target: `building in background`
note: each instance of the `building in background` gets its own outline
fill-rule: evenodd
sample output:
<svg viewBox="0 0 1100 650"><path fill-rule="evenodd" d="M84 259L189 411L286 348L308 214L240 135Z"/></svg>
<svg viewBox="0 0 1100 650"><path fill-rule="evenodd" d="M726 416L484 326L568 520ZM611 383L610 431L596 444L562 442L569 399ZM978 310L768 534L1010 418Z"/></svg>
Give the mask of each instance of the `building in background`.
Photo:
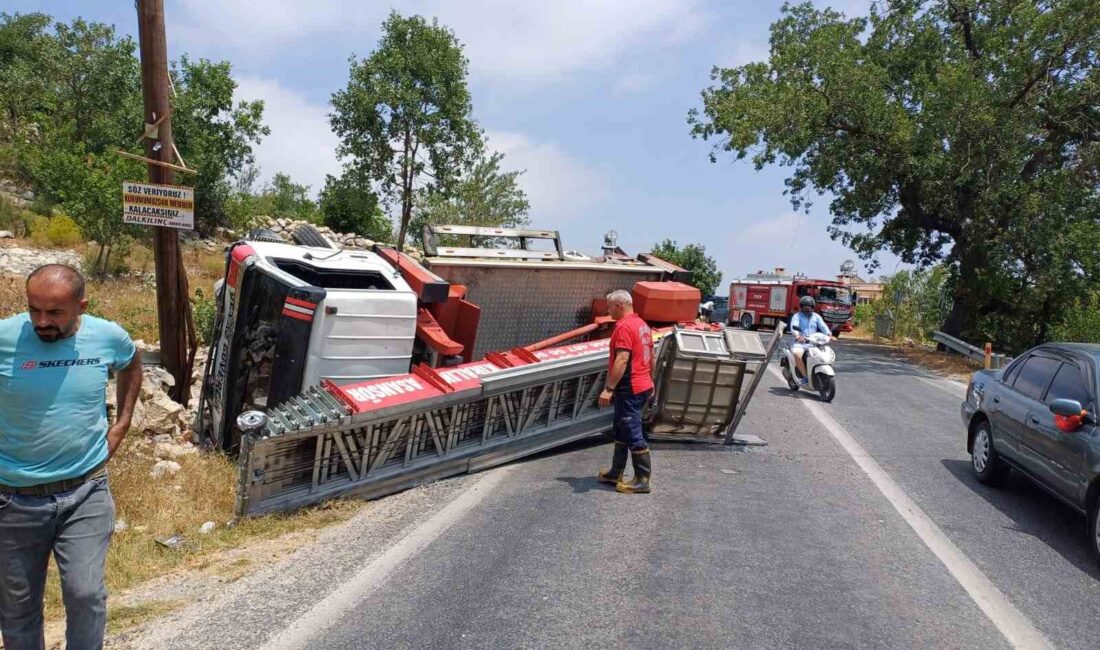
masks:
<svg viewBox="0 0 1100 650"><path fill-rule="evenodd" d="M855 272L855 262L847 259L841 266L838 280L848 286L856 295L856 304L867 304L876 300L882 295L885 283L865 280Z"/></svg>

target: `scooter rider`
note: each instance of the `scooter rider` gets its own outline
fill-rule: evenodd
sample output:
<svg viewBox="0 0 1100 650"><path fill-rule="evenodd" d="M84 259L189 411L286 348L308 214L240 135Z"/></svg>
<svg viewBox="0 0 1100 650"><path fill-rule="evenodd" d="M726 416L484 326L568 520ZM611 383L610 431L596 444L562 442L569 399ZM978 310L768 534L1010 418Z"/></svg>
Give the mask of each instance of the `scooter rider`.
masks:
<svg viewBox="0 0 1100 650"><path fill-rule="evenodd" d="M805 344L809 335L815 333L825 334L831 341L831 331L820 315L814 311L816 304L815 298L809 296L803 296L799 302L800 311L791 316L790 323L796 342L790 347L795 359L799 376L799 383L803 385L808 384L807 374L804 356L807 349ZM795 326L800 331L793 331Z"/></svg>

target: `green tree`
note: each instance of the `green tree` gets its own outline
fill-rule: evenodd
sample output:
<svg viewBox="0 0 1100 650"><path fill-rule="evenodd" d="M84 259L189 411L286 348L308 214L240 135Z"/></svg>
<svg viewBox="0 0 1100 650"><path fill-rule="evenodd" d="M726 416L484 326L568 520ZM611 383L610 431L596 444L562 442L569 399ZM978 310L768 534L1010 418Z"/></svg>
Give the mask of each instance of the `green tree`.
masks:
<svg viewBox="0 0 1100 650"><path fill-rule="evenodd" d="M289 175L282 173L277 173L265 189L262 196L270 201L270 212L272 216L298 219L316 222L320 221L316 203L309 198L310 186L294 183Z"/></svg>
<svg viewBox="0 0 1100 650"><path fill-rule="evenodd" d="M467 167L462 176L449 189L421 193L418 199L418 213L413 221L413 232L419 237L425 224L443 224L477 226L517 227L529 224L528 215L529 203L525 193L517 182L523 171L502 172L500 168L503 154L495 152L487 157L481 157Z"/></svg>
<svg viewBox="0 0 1100 650"><path fill-rule="evenodd" d="M48 111L52 102L50 81L55 73L58 55L56 41L46 32L52 21L48 15L40 13L10 15L0 12L0 142L16 140L26 135L26 130Z"/></svg>
<svg viewBox="0 0 1100 650"><path fill-rule="evenodd" d="M920 341L930 341L932 332L939 328L949 307L947 297L949 269L941 264L924 269L902 270L886 280L882 295L877 301L865 306L864 313L871 323L876 315L888 315L894 319L894 338L910 338Z"/></svg>
<svg viewBox="0 0 1100 650"><path fill-rule="evenodd" d="M715 85L703 91L703 111L689 114L693 136L716 140L712 160L727 151L739 159L749 156L757 169L776 163L794 168L786 184L795 207L807 206L810 191L831 194L832 233L867 259L884 248L921 267L946 261L954 300L943 329L971 340L991 339L1015 350L1048 337L1051 324L1100 278L1100 256L1095 255L1100 209L1100 66L1096 65L1100 40L1100 5L1092 0L1020 3L1007 0L897 0L873 4L869 17L850 19L835 11L806 4L784 6L782 18L772 25L770 60L712 72Z"/></svg>
<svg viewBox="0 0 1100 650"><path fill-rule="evenodd" d="M342 141L337 151L359 174L377 181L382 199L387 205L400 204L397 246L403 246L414 208L416 190L436 191L448 188L481 142L480 132L471 117L471 99L466 83L468 63L454 34L434 20L430 24L421 16L404 17L393 11L382 26L382 37L377 47L366 59L351 58L348 87L333 94L330 120L333 128Z"/></svg>
<svg viewBox="0 0 1100 650"><path fill-rule="evenodd" d="M173 100L172 128L174 141L190 167L197 170L198 174L181 180L194 185L196 202L196 229L209 234L219 225L233 225L228 206L232 192L231 181L254 161L252 146L271 132L262 122L264 106L263 101L241 101L234 104L233 95L237 85L232 77L230 62L224 61L215 63L204 59L193 61L184 55L173 66L171 72L176 94Z"/></svg>
<svg viewBox="0 0 1100 650"><path fill-rule="evenodd" d="M352 170L346 170L339 178L326 174L326 183L319 196L319 206L325 225L340 233L354 233L378 241L388 241L392 235L392 224L381 208L378 197L372 190L368 181L360 177Z"/></svg>
<svg viewBox="0 0 1100 650"><path fill-rule="evenodd" d="M717 263L712 257L708 256L704 245L696 244L688 244L680 248L675 240L666 239L654 246L652 254L664 260L672 263L692 272L692 285L699 289L704 297L715 294L721 282L722 274L717 267Z"/></svg>
<svg viewBox="0 0 1100 650"><path fill-rule="evenodd" d="M88 152L96 154L119 147L131 141L140 130L142 111L141 87L139 62L135 56L136 45L130 37L117 37L113 26L77 19L70 24L60 23L55 24L56 41L60 54L53 70L56 76L52 79L55 96L49 113L52 123L50 135L55 142L60 140L82 143Z"/></svg>
<svg viewBox="0 0 1100 650"><path fill-rule="evenodd" d="M28 168L48 198L57 203L76 221L85 237L92 239L99 245L98 254L92 272L97 275L104 275L110 267L112 250L126 233L134 232L135 228L122 222L122 182L140 177L145 170L142 164L128 160L119 160L117 156L85 153L82 144L78 143L67 148L57 146L36 150L27 159Z"/></svg>

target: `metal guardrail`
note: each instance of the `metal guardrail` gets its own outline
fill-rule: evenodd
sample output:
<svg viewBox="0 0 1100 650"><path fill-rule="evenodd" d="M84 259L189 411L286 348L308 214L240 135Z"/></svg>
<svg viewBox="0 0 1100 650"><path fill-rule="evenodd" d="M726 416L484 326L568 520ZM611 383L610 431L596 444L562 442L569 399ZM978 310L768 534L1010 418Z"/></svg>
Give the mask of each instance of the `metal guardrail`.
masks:
<svg viewBox="0 0 1100 650"><path fill-rule="evenodd" d="M934 331L932 337L936 342L955 352L963 355L980 362L984 363L986 355L984 349L970 344L957 338L940 331ZM1008 365L1012 360L1012 358L1000 353L992 353L990 356L990 369L1001 369Z"/></svg>

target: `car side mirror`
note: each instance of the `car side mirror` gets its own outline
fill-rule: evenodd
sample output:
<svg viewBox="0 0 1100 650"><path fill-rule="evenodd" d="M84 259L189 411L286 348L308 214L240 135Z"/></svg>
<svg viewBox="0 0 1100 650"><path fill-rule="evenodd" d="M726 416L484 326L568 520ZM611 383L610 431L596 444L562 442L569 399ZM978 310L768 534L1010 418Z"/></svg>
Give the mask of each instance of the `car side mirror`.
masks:
<svg viewBox="0 0 1100 650"><path fill-rule="evenodd" d="M1090 422L1095 420L1081 405L1079 401L1067 399L1057 399L1052 402L1049 407L1051 412L1055 414L1055 424L1058 429L1064 432L1072 432L1078 430L1083 423Z"/></svg>
<svg viewBox="0 0 1100 650"><path fill-rule="evenodd" d="M1066 417L1073 416L1082 416L1084 409L1079 401L1068 399L1056 399L1050 404L1049 408L1052 413Z"/></svg>

